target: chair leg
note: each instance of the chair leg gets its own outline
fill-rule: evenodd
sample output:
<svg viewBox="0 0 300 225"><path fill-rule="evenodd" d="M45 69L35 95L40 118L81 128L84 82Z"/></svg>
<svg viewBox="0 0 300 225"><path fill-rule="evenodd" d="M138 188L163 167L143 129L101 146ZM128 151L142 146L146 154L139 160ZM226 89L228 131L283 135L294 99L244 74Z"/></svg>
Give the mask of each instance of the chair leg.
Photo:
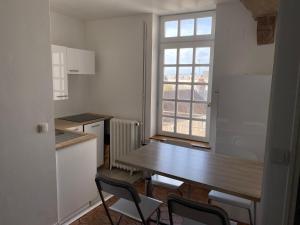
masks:
<svg viewBox="0 0 300 225"><path fill-rule="evenodd" d="M254 219L254 225L256 225L256 210L257 212L256 207L256 202L254 202L254 213L253 211Z"/></svg>
<svg viewBox="0 0 300 225"><path fill-rule="evenodd" d="M121 214L117 223L117 225L119 225L123 217L123 215Z"/></svg>
<svg viewBox="0 0 300 225"><path fill-rule="evenodd" d="M105 200L103 196L102 191L99 192L102 202L103 205L107 215L111 224L111 225L115 225L114 224L113 222L107 206L105 202Z"/></svg>
<svg viewBox="0 0 300 225"><path fill-rule="evenodd" d="M248 209L249 218L250 224L250 225L254 225L252 220L252 216L251 209Z"/></svg>
<svg viewBox="0 0 300 225"><path fill-rule="evenodd" d="M160 223L160 218L161 212L159 207L157 210L157 223L155 224L159 225Z"/></svg>

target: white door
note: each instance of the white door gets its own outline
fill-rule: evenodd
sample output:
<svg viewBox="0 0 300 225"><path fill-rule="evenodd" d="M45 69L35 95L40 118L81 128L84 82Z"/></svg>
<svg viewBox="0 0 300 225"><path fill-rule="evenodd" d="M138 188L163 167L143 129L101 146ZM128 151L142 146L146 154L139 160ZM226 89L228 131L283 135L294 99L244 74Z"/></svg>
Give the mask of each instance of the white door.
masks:
<svg viewBox="0 0 300 225"><path fill-rule="evenodd" d="M166 16L161 17L159 76L160 89L159 96L158 129L158 133L163 135L208 142L210 130L210 116L212 76L213 63L215 23L215 12L206 12Z"/></svg>
<svg viewBox="0 0 300 225"><path fill-rule="evenodd" d="M163 135L209 142L210 116L211 88L212 83L213 41L202 42L184 43L175 43L161 44L160 65L160 88L159 133Z"/></svg>
<svg viewBox="0 0 300 225"><path fill-rule="evenodd" d="M97 137L97 167L99 167L103 165L104 163L104 121L99 122L90 124L84 125L84 132L87 133L95 134Z"/></svg>
<svg viewBox="0 0 300 225"><path fill-rule="evenodd" d="M53 86L53 99L56 100L63 100L68 99L68 78L66 64L66 60L67 48L63 46L52 45L51 47L52 53L52 66Z"/></svg>

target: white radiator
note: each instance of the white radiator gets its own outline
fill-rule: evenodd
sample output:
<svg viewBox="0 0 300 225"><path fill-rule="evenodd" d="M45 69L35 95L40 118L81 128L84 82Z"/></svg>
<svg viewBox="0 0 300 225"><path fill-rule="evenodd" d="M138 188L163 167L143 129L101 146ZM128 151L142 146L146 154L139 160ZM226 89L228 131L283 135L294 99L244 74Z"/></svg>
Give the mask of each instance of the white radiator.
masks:
<svg viewBox="0 0 300 225"><path fill-rule="evenodd" d="M113 118L110 121L110 169L114 167L126 170L132 172L137 169L117 163L116 162L117 159L140 147L141 143L140 138L140 123L136 121Z"/></svg>

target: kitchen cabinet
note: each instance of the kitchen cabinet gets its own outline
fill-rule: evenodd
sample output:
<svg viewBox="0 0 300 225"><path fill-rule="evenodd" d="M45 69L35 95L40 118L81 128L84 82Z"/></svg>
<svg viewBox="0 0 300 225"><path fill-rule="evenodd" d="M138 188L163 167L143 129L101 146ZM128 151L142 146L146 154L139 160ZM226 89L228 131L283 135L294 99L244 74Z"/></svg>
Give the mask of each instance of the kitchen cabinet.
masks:
<svg viewBox="0 0 300 225"><path fill-rule="evenodd" d="M67 60L68 70L68 74L83 74L90 75L95 74L95 53L92 51L85 50L72 48L67 48L67 56L68 62Z"/></svg>
<svg viewBox="0 0 300 225"><path fill-rule="evenodd" d="M96 138L63 148L56 151L56 166L57 176L58 214L59 224L62 224L90 206L94 202L98 199L98 192L94 181L97 171L97 163L96 159L97 151L97 140Z"/></svg>
<svg viewBox="0 0 300 225"><path fill-rule="evenodd" d="M67 66L66 61L67 63L67 48L63 46L52 45L51 47L52 53L52 68L53 88L53 99L56 100L63 100L68 99L68 83Z"/></svg>
<svg viewBox="0 0 300 225"><path fill-rule="evenodd" d="M87 133L95 134L97 137L97 167L99 167L103 165L104 163L104 121L100 121L95 123L84 125L84 132Z"/></svg>
<svg viewBox="0 0 300 225"><path fill-rule="evenodd" d="M81 125L79 126L78 126L67 128L67 130L78 132L83 132L83 126Z"/></svg>

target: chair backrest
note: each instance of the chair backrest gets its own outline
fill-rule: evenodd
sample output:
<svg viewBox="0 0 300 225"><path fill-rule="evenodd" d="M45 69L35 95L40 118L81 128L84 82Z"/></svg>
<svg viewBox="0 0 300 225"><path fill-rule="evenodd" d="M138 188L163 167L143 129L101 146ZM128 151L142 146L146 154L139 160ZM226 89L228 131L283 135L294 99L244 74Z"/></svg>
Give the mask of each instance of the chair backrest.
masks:
<svg viewBox="0 0 300 225"><path fill-rule="evenodd" d="M218 207L196 202L189 200L183 198L173 194L168 196L168 204L170 221L170 225L173 225L173 214L176 214L186 219L193 221L194 222L190 224L197 224L197 221L199 224L212 225L230 225L230 222L227 213L222 209Z"/></svg>
<svg viewBox="0 0 300 225"><path fill-rule="evenodd" d="M113 195L119 198L128 199L126 200L132 201L136 203L140 203L141 201L137 191L136 190L130 183L123 181L118 180L99 174L96 175L95 181L98 188L99 192L103 191Z"/></svg>

